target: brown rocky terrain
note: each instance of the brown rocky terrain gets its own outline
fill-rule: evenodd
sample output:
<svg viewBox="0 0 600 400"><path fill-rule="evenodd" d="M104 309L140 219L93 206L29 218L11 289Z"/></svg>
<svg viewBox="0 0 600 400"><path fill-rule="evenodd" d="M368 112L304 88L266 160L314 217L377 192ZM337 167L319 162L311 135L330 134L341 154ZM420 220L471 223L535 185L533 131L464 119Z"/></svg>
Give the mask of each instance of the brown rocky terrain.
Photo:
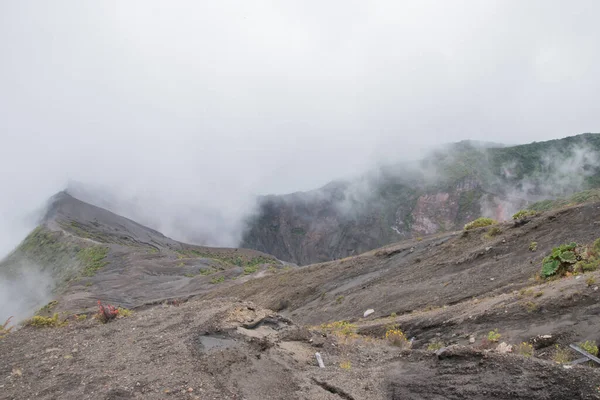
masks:
<svg viewBox="0 0 600 400"><path fill-rule="evenodd" d="M111 215L82 216L75 212L88 207L68 197L62 197L44 226L51 233L60 233L58 243L25 241L19 251L42 262L41 248L64 252L72 241L110 247L105 260L92 277L68 277L58 290L55 303L45 315L58 311L62 326L41 328L27 325L0 338L0 398L13 399L398 399L600 399L600 369L586 363L569 368L556 362L580 357L567 345L585 341L600 341L600 270L548 281L538 278L542 260L554 247L566 242L591 243L600 236L600 204L595 203L543 213L519 223L498 224L492 236L490 227L441 234L401 242L350 258L302 267L286 267L273 258L257 264L248 260L268 256L244 250L193 249L203 254L184 253L188 247ZM103 324L93 318L95 300L133 309L132 315ZM515 350L506 353L495 350L501 342L511 345L530 342L533 356ZM178 269L211 266L224 268L208 275L184 276ZM406 339L391 343L385 336L392 329L401 329ZM314 353L321 353L326 368L319 368ZM231 257L240 251L244 256L239 267ZM88 264L77 264L72 271L87 271ZM210 284L211 275L225 278ZM364 318L363 314L368 308L375 312ZM68 316L86 313L87 319ZM134 239L137 245L124 245ZM5 260L3 267L14 265ZM500 336L490 339L489 332ZM59 223L70 217L69 224Z"/></svg>

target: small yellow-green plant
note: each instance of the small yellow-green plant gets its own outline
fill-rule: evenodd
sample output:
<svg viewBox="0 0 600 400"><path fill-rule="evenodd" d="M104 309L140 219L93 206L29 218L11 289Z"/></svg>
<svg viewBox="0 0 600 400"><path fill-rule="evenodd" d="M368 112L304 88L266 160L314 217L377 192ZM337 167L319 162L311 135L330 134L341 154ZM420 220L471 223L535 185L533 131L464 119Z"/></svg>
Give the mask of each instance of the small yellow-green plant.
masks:
<svg viewBox="0 0 600 400"><path fill-rule="evenodd" d="M526 342L523 342L518 345L513 346L513 352L517 354L521 355L525 357L532 357L533 355L534 350L532 345Z"/></svg>
<svg viewBox="0 0 600 400"><path fill-rule="evenodd" d="M344 361L340 363L340 368L344 369L345 370L350 370L351 368L351 362L349 361Z"/></svg>
<svg viewBox="0 0 600 400"><path fill-rule="evenodd" d="M345 296L341 295L337 297L336 298L336 302L337 304L341 304L343 302L344 298L344 297Z"/></svg>
<svg viewBox="0 0 600 400"><path fill-rule="evenodd" d="M572 359L571 353L568 348L561 347L557 344L556 346L555 344L555 350L553 355L552 358L553 361L560 364L564 364L569 363Z"/></svg>
<svg viewBox="0 0 600 400"><path fill-rule="evenodd" d="M352 336L356 334L356 329L357 329L356 325L352 324L347 321L337 321L327 324L322 324L320 329L324 332L337 335L346 336Z"/></svg>
<svg viewBox="0 0 600 400"><path fill-rule="evenodd" d="M475 220L468 223L464 226L464 230L469 230L473 229L492 225L497 224L496 220L490 218L480 217Z"/></svg>
<svg viewBox="0 0 600 400"><path fill-rule="evenodd" d="M521 220L537 215L537 212L532 210L520 210L512 216L513 220Z"/></svg>
<svg viewBox="0 0 600 400"><path fill-rule="evenodd" d="M54 313L53 317L45 317L37 315L28 320L27 325L28 325L40 328L43 327L57 327L61 326L65 324L65 322L59 320L59 313Z"/></svg>
<svg viewBox="0 0 600 400"><path fill-rule="evenodd" d="M395 312L393 312L390 314L390 318L395 318L397 317L397 313Z"/></svg>
<svg viewBox="0 0 600 400"><path fill-rule="evenodd" d="M124 317L122 318L130 317L132 314L133 316L133 311L129 309L120 307L118 309L118 313L119 317Z"/></svg>
<svg viewBox="0 0 600 400"><path fill-rule="evenodd" d="M501 337L501 335L498 331L498 329L494 329L494 330L489 332L487 336L488 341L493 342L498 342Z"/></svg>
<svg viewBox="0 0 600 400"><path fill-rule="evenodd" d="M212 284L216 284L224 282L225 279L224 276L220 276L216 277L213 277L210 282Z"/></svg>
<svg viewBox="0 0 600 400"><path fill-rule="evenodd" d="M594 356L598 356L599 349L595 341L584 341L586 342L578 343L578 344L580 348L593 355Z"/></svg>
<svg viewBox="0 0 600 400"><path fill-rule="evenodd" d="M535 302L529 301L524 304L524 306L526 309L528 313L532 313L538 310L539 308L539 307Z"/></svg>
<svg viewBox="0 0 600 400"><path fill-rule="evenodd" d="M427 348L428 351L437 351L444 347L444 343L441 341L434 341L430 343Z"/></svg>
<svg viewBox="0 0 600 400"><path fill-rule="evenodd" d="M78 314L80 315L75 315L75 319L78 321L85 321L87 318L87 314Z"/></svg>
<svg viewBox="0 0 600 400"><path fill-rule="evenodd" d="M484 238L490 239L498 235L502 232L501 229L495 226L494 226L490 228L484 236L486 237Z"/></svg>
<svg viewBox="0 0 600 400"><path fill-rule="evenodd" d="M586 279L586 284L589 286L591 286L595 284L596 282L595 278L593 276Z"/></svg>
<svg viewBox="0 0 600 400"><path fill-rule="evenodd" d="M251 266L246 266L244 269L244 274L248 275L254 273L258 271L259 267L258 265L249 265Z"/></svg>
<svg viewBox="0 0 600 400"><path fill-rule="evenodd" d="M391 344L398 347L403 348L411 348L411 342L407 339L405 335L398 326L393 326L388 328L385 335L385 339Z"/></svg>
<svg viewBox="0 0 600 400"><path fill-rule="evenodd" d="M538 243L534 241L535 242L531 242L529 246L529 250L533 252L537 251L537 247Z"/></svg>

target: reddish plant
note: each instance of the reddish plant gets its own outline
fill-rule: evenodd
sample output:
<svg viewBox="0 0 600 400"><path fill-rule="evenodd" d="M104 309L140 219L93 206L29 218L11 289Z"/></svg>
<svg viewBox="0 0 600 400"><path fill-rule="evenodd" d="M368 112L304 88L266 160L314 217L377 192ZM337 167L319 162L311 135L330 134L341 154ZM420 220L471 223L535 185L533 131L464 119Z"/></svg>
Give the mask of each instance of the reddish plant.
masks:
<svg viewBox="0 0 600 400"><path fill-rule="evenodd" d="M100 300L98 300L98 318L101 322L106 323L113 319L115 319L119 313L119 309L109 304L103 305Z"/></svg>

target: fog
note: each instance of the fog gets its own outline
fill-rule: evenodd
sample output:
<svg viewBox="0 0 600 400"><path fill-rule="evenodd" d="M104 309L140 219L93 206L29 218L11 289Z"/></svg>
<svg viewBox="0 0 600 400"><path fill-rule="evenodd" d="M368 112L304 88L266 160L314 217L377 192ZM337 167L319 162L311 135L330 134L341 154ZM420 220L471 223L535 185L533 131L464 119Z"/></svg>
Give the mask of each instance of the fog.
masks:
<svg viewBox="0 0 600 400"><path fill-rule="evenodd" d="M333 179L357 175L374 165L418 158L429 146L466 139L516 143L544 140L598 130L600 117L597 95L600 91L597 1L352 1L182 1L170 2L146 0L122 2L12 1L0 2L0 187L0 254L7 254L35 224L36 213L48 197L75 181L88 188L88 195L175 238L215 245L237 245L241 219L252 212L255 195L313 189Z"/></svg>

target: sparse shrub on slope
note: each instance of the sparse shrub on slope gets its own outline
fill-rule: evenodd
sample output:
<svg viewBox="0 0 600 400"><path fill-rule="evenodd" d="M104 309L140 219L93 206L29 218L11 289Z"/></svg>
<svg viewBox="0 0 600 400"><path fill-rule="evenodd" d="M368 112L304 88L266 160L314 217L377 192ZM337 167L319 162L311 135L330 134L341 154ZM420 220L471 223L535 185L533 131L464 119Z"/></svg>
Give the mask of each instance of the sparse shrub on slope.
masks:
<svg viewBox="0 0 600 400"><path fill-rule="evenodd" d="M512 219L516 221L521 220L523 220L533 216L537 215L537 212L533 210L520 210L512 216Z"/></svg>
<svg viewBox="0 0 600 400"><path fill-rule="evenodd" d="M59 320L59 314L55 313L52 317L45 317L37 315L28 320L26 324L30 326L41 328L46 327L57 327L65 325L68 322Z"/></svg>
<svg viewBox="0 0 600 400"><path fill-rule="evenodd" d="M484 217L480 217L475 220L468 223L464 226L464 230L469 230L473 229L492 225L497 224L497 221L493 219Z"/></svg>
<svg viewBox="0 0 600 400"><path fill-rule="evenodd" d="M585 341L587 342L578 343L579 347L585 351L593 355L594 356L598 356L599 350L597 345L595 341Z"/></svg>
<svg viewBox="0 0 600 400"><path fill-rule="evenodd" d="M411 347L412 343L407 339L405 335L398 326L390 326L386 332L385 337L386 340L393 345L405 349Z"/></svg>

